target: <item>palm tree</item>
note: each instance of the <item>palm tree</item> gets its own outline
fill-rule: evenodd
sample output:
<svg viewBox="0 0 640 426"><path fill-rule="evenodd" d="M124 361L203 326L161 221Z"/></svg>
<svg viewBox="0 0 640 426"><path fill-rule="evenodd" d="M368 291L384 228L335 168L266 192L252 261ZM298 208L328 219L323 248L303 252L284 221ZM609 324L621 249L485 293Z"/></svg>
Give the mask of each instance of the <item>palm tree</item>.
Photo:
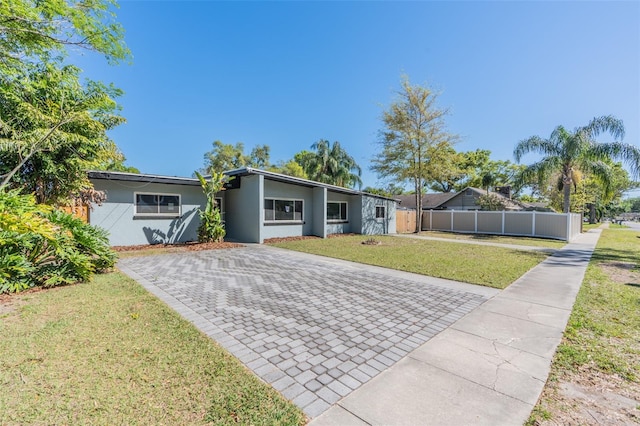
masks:
<svg viewBox="0 0 640 426"><path fill-rule="evenodd" d="M331 145L329 141L322 139L312 145L311 148L316 151L308 159L308 164L306 164L306 170L309 179L324 183L346 187L361 186L362 182L360 178L361 174L361 169L353 158L341 147L340 143L336 141Z"/></svg>
<svg viewBox="0 0 640 426"><path fill-rule="evenodd" d="M576 184L576 180L580 172L590 173L601 181L606 190L613 176L613 170L605 160L617 159L626 163L630 166L632 174L640 175L640 150L636 146L620 142L625 133L622 121L612 116L603 116L591 120L587 126L577 128L572 132L567 130L562 126L556 127L547 140L537 136L533 136L518 143L514 150L514 156L517 162L527 153L534 152L542 154L543 158L537 162L528 166L522 173L520 177L521 181L531 181L537 178L539 182L546 180L552 173L559 173L564 194L563 205L564 212L568 214L570 207L570 196L571 186ZM602 133L608 133L614 138L614 142L602 143L598 142L594 139Z"/></svg>

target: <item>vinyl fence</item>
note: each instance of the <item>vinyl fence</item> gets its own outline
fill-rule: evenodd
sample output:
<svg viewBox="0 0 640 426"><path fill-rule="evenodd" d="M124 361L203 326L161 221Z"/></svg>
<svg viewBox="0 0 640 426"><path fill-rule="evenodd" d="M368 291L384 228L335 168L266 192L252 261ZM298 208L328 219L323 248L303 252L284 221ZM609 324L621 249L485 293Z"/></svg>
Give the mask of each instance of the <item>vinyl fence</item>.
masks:
<svg viewBox="0 0 640 426"><path fill-rule="evenodd" d="M549 238L570 241L581 232L582 220L582 215L573 213L567 214L530 211L523 212L499 211L465 211L447 210L437 211L431 210L423 212L422 221L422 230L447 231L465 233L496 234L503 235L526 236Z"/></svg>

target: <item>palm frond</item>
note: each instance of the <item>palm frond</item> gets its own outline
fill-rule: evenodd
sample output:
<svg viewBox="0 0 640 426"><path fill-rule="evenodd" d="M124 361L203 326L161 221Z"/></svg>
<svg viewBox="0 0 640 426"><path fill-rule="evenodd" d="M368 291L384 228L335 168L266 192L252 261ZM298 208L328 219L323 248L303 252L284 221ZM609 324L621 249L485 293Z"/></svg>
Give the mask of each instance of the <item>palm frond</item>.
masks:
<svg viewBox="0 0 640 426"><path fill-rule="evenodd" d="M625 132L623 121L612 116L605 116L597 117L591 120L587 126L576 129L576 133L586 133L591 138L596 138L599 134L608 133L612 135L615 140L622 139L624 138Z"/></svg>

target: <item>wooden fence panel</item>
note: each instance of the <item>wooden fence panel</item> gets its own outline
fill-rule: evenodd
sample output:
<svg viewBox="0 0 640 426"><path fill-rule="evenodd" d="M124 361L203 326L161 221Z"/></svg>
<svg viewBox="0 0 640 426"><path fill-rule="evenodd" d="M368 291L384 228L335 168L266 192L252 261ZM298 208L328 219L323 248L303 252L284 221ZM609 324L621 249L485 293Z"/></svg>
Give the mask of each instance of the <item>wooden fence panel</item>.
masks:
<svg viewBox="0 0 640 426"><path fill-rule="evenodd" d="M89 206L87 205L77 206L61 206L60 209L82 220L83 222L88 223L89 221Z"/></svg>
<svg viewBox="0 0 640 426"><path fill-rule="evenodd" d="M416 216L415 211L411 210L396 210L396 233L411 233L415 232L416 224Z"/></svg>

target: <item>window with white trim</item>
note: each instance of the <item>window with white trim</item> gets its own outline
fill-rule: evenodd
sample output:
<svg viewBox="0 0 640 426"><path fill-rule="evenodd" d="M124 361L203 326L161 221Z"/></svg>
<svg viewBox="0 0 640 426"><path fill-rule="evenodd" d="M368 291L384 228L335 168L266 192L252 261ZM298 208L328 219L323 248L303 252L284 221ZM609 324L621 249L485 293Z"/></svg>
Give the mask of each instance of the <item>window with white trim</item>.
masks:
<svg viewBox="0 0 640 426"><path fill-rule="evenodd" d="M376 206L375 214L375 218L378 219L384 219L385 217L385 206Z"/></svg>
<svg viewBox="0 0 640 426"><path fill-rule="evenodd" d="M135 215L150 215L176 217L181 215L181 198L179 194L146 193L134 193L134 199Z"/></svg>
<svg viewBox="0 0 640 426"><path fill-rule="evenodd" d="M347 222L347 202L339 201L340 202L329 201L327 204L327 222Z"/></svg>
<svg viewBox="0 0 640 426"><path fill-rule="evenodd" d="M265 222L277 222L281 221L296 222L303 222L303 200L285 199L264 199L264 218Z"/></svg>

